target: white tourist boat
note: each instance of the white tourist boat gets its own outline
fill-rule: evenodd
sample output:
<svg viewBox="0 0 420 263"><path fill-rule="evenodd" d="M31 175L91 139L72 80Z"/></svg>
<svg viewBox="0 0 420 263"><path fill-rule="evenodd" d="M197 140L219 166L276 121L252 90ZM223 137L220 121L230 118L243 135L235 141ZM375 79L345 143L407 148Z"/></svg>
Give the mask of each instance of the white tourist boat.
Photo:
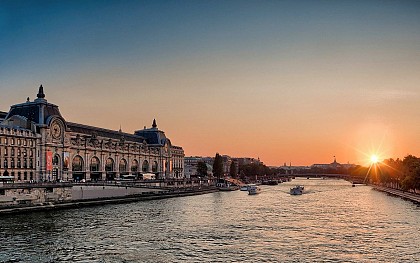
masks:
<svg viewBox="0 0 420 263"><path fill-rule="evenodd" d="M248 191L249 195L255 195L260 193L261 192L261 188L259 186L252 184L254 185L248 185Z"/></svg>
<svg viewBox="0 0 420 263"><path fill-rule="evenodd" d="M216 185L219 191L234 191L239 190L239 187L235 185L228 183L219 183Z"/></svg>
<svg viewBox="0 0 420 263"><path fill-rule="evenodd" d="M298 186L300 185L296 186L290 189L290 194L293 195L302 195L303 193L304 187L302 186Z"/></svg>
<svg viewBox="0 0 420 263"><path fill-rule="evenodd" d="M248 185L245 185L241 186L240 190L243 191L248 191Z"/></svg>

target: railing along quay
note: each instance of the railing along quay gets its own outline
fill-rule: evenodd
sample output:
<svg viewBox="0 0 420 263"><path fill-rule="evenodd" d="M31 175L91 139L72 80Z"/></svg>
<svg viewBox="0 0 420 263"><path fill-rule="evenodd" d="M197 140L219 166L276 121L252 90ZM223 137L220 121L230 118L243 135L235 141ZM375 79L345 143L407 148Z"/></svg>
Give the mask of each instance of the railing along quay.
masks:
<svg viewBox="0 0 420 263"><path fill-rule="evenodd" d="M59 182L30 182L20 183L12 182L4 183L0 184L0 189L7 189L30 188L47 188L82 186L103 186L126 187L141 188L160 189L164 189L166 190L182 188L189 189L187 188L208 187L212 185L208 183L202 183L198 180L171 179L167 180L160 179L156 180L145 180L137 181L139 180L127 181L101 181L77 182L73 181ZM173 184L178 183L178 186Z"/></svg>
<svg viewBox="0 0 420 263"><path fill-rule="evenodd" d="M406 199L416 203L420 204L420 195L415 193L408 192L396 189L385 187L376 185L372 185L373 189L380 191L385 192L392 195L400 197L404 199Z"/></svg>
<svg viewBox="0 0 420 263"><path fill-rule="evenodd" d="M70 182L36 182L34 183L6 183L0 184L0 189L11 189L30 188L47 188L51 187L55 188L60 187L72 187L74 184Z"/></svg>

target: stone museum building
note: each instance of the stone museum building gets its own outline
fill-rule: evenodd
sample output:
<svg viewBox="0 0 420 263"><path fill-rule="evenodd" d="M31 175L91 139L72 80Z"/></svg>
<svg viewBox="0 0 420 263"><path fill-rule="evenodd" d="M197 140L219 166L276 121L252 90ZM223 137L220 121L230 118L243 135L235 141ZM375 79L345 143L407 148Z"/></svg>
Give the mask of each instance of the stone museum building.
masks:
<svg viewBox="0 0 420 263"><path fill-rule="evenodd" d="M47 102L43 89L41 84L36 100L32 101L28 98L26 102L11 106L9 112L0 112L0 181L29 182L27 181L112 180L117 178L138 179L147 178L151 175L157 179L172 178L184 178L184 152L182 147L173 145L163 131L159 130L154 119L151 128L146 128L136 131L132 134L70 122L66 121L61 114L57 105Z"/></svg>

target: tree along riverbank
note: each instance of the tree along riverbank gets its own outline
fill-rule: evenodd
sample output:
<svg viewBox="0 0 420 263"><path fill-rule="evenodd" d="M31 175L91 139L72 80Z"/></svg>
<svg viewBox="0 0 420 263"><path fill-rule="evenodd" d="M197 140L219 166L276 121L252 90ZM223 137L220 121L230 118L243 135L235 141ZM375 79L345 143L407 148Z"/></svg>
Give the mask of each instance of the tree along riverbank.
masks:
<svg viewBox="0 0 420 263"><path fill-rule="evenodd" d="M407 192L411 192L416 194L420 193L420 158L416 157L412 155L408 155L402 160L398 158L395 160L391 158L384 160L381 162L375 163L368 167L358 166L353 169L350 173L351 177L360 179L363 182L403 191Z"/></svg>

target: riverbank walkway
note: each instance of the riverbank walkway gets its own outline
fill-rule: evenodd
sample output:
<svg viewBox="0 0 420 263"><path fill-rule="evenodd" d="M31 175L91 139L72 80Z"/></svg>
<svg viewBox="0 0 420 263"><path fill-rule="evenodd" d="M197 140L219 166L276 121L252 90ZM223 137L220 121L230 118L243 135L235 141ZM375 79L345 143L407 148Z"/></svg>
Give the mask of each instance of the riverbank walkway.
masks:
<svg viewBox="0 0 420 263"><path fill-rule="evenodd" d="M62 202L47 202L34 205L28 205L0 206L0 216L3 214L7 214L29 212L38 211L53 210L84 207L110 204L127 203L132 202L153 200L198 195L216 192L218 189L212 186L212 187L179 188L167 190L155 191L149 191L123 196L110 196L98 198L81 199Z"/></svg>
<svg viewBox="0 0 420 263"><path fill-rule="evenodd" d="M391 188L381 186L373 185L372 188L378 191L385 192L389 194L403 198L409 200L418 204L420 204L420 194L413 193Z"/></svg>

